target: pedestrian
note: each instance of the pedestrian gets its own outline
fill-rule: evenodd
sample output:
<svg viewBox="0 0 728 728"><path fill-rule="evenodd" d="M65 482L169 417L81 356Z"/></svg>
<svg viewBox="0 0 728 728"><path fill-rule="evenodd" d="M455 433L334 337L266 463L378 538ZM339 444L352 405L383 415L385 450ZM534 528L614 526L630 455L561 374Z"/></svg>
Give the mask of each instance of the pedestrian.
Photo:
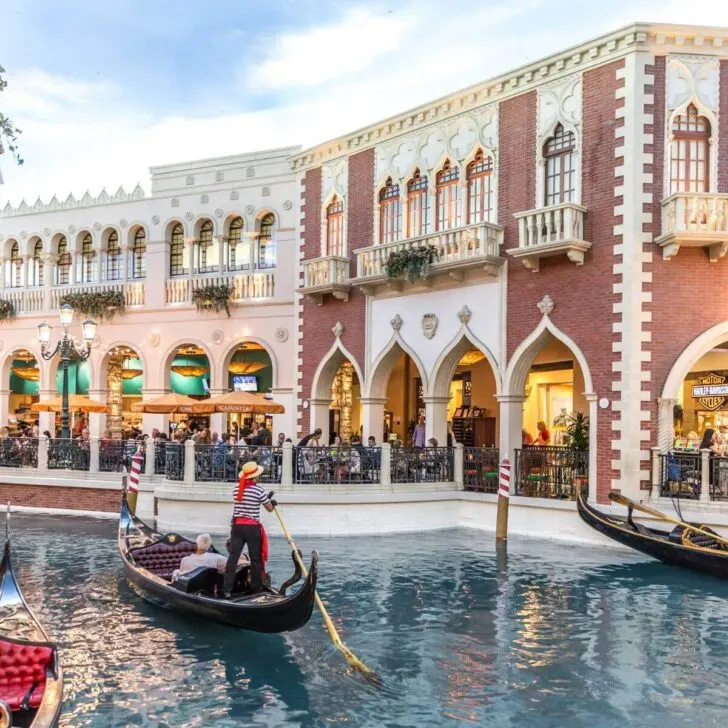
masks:
<svg viewBox="0 0 728 728"><path fill-rule="evenodd" d="M426 443L426 434L425 417L424 415L420 415L418 423L413 430L411 443L412 447L425 447Z"/></svg>
<svg viewBox="0 0 728 728"><path fill-rule="evenodd" d="M256 481L264 470L253 460L244 464L240 473L238 482L233 491L234 503L231 533L231 547L224 578L223 591L225 598L232 596L238 561L246 542L250 559L251 591L254 593L263 591L263 580L264 564L267 559L268 546L266 533L260 521L260 505L271 513L277 504Z"/></svg>

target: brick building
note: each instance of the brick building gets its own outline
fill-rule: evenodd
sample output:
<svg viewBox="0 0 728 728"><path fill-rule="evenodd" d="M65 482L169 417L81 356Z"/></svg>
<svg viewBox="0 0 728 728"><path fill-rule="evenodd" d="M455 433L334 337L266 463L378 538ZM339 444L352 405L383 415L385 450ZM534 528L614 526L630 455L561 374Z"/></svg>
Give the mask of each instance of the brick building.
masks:
<svg viewBox="0 0 728 728"><path fill-rule="evenodd" d="M635 496L650 482L651 448L670 449L675 429L692 440L709 427L728 425L721 385L728 377L728 307L724 256L728 248L728 29L635 24L297 154L291 159L300 189L300 261L297 350L297 419L299 433L321 427L326 434L408 440L415 420L425 414L426 435L444 445L450 420L458 439L474 445L492 445L514 457L544 422L552 445L563 444L570 415L580 412L590 418L588 469L591 497L603 498L613 486Z"/></svg>

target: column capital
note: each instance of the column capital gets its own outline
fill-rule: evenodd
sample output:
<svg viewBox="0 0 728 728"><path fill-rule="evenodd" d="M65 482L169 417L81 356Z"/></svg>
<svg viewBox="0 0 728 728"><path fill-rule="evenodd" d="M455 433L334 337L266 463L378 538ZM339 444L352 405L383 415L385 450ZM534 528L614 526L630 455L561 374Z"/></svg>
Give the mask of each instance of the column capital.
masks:
<svg viewBox="0 0 728 728"><path fill-rule="evenodd" d="M425 404L429 403L434 404L443 403L447 403L451 400L449 396L423 396L422 400Z"/></svg>
<svg viewBox="0 0 728 728"><path fill-rule="evenodd" d="M384 405L388 402L387 398L360 398L360 403L363 405L375 406L380 405Z"/></svg>
<svg viewBox="0 0 728 728"><path fill-rule="evenodd" d="M526 401L526 396L524 395L500 394L502 395L495 395L496 400L501 404L516 403L522 403Z"/></svg>

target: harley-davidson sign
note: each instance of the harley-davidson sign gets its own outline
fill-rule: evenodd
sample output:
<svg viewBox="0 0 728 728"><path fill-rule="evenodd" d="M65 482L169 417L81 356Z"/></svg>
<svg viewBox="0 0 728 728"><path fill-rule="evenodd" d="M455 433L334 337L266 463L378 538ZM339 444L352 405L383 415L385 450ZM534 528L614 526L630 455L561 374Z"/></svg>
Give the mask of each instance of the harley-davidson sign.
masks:
<svg viewBox="0 0 728 728"><path fill-rule="evenodd" d="M728 383L725 382L727 377L711 373L698 379L699 384L692 386L692 397L696 399L706 410L716 410L721 408L728 398Z"/></svg>

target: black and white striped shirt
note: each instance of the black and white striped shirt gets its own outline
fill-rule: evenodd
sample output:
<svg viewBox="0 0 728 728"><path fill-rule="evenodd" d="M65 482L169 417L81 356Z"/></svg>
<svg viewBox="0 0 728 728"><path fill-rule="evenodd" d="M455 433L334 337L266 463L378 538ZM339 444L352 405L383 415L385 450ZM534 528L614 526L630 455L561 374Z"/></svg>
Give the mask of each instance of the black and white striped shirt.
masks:
<svg viewBox="0 0 728 728"><path fill-rule="evenodd" d="M234 505L233 518L249 518L260 522L260 506L271 502L265 490L259 484L255 483L247 486L244 490L242 501L237 500L239 486L237 483L233 490Z"/></svg>

